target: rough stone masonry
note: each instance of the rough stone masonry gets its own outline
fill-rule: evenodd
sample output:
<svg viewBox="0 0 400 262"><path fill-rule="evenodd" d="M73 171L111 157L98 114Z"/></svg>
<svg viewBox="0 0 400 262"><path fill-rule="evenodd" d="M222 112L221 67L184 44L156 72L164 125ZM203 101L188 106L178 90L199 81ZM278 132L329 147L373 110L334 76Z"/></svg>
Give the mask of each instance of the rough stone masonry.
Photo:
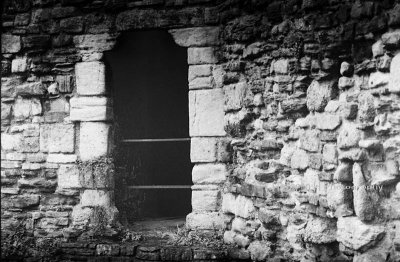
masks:
<svg viewBox="0 0 400 262"><path fill-rule="evenodd" d="M112 94L106 80L107 67L103 61L103 53L112 49L124 31L143 29L164 29L169 31L177 44L187 48L189 70L188 84L190 116L191 158L193 163L192 212L187 217L187 228L208 233L223 230L223 241L236 249L231 259L250 259L254 261L342 261L373 262L400 261L400 0L216 0L3 0L2 4L1 71L1 208L2 258L6 258L12 248L24 244L24 237L8 245L22 231L37 242L72 241L87 232L101 216L108 227L119 220L114 194L115 174L112 163L113 152L117 149ZM81 252L80 260L88 259L95 254L92 248ZM97 254L123 254L101 246ZM149 260L169 259L159 255L138 257ZM133 261L125 251L125 261ZM200 261L214 258L197 256ZM138 249L139 254L153 251ZM187 261L197 257L186 256Z"/></svg>

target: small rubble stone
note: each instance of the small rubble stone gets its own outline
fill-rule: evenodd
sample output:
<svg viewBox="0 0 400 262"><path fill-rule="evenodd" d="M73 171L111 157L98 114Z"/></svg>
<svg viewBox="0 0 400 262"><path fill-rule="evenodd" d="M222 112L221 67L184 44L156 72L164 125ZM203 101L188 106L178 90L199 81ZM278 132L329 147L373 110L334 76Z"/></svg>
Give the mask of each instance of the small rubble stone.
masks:
<svg viewBox="0 0 400 262"><path fill-rule="evenodd" d="M305 150L295 150L291 158L291 167L297 169L304 170L308 167L309 163L309 158Z"/></svg>
<svg viewBox="0 0 400 262"><path fill-rule="evenodd" d="M346 162L342 162L337 168L334 174L334 179L340 182L352 182L353 180L352 168L353 168L351 164Z"/></svg>
<svg viewBox="0 0 400 262"><path fill-rule="evenodd" d="M352 76L353 72L353 70L352 65L347 62L342 62L341 65L340 69L340 73L342 76L346 76L348 77Z"/></svg>
<svg viewBox="0 0 400 262"><path fill-rule="evenodd" d="M331 243L336 241L336 221L332 219L312 218L307 224L304 231L304 241L312 243L319 244Z"/></svg>
<svg viewBox="0 0 400 262"><path fill-rule="evenodd" d="M13 53L18 53L21 49L21 37L19 36L8 34L2 34L1 39L1 52L2 54Z"/></svg>
<svg viewBox="0 0 400 262"><path fill-rule="evenodd" d="M353 125L347 125L343 127L343 128L340 132L337 139L338 147L342 149L350 148L353 147L357 147L359 142L361 138L360 131Z"/></svg>

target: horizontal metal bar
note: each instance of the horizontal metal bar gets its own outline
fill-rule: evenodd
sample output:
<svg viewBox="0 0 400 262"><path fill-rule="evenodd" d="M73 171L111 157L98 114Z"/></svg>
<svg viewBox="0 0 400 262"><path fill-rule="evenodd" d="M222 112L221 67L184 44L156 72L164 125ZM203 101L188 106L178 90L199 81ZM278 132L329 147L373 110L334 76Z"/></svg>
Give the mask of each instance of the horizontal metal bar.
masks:
<svg viewBox="0 0 400 262"><path fill-rule="evenodd" d="M127 188L132 189L182 189L184 188L189 189L193 186L189 185L138 185L136 186L127 186Z"/></svg>
<svg viewBox="0 0 400 262"><path fill-rule="evenodd" d="M186 141L190 141L190 138L165 138L163 139L125 139L121 140L121 142L126 143L134 143L151 142L171 142Z"/></svg>

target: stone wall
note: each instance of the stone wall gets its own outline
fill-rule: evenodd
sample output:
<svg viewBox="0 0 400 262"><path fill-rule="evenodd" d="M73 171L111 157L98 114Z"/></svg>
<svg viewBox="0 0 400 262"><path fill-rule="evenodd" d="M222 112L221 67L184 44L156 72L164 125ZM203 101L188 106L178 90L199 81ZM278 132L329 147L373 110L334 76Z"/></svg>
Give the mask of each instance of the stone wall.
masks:
<svg viewBox="0 0 400 262"><path fill-rule="evenodd" d="M192 213L187 216L187 227L198 230L225 230L224 241L238 247L237 257L261 261L272 258L297 261L397 261L400 257L400 171L400 2L395 0L375 1L300 0L286 1L254 1L164 0L158 1L20 0L3 2L2 64L1 183L2 233L14 232L20 222L33 236L67 239L86 231L99 210L104 210L108 225L118 221L118 211L115 207L112 155L118 145L114 133L112 89L107 82L107 68L102 60L104 52L113 48L120 34L127 30L161 28L169 30L176 43L188 49L188 77L191 159L193 163Z"/></svg>

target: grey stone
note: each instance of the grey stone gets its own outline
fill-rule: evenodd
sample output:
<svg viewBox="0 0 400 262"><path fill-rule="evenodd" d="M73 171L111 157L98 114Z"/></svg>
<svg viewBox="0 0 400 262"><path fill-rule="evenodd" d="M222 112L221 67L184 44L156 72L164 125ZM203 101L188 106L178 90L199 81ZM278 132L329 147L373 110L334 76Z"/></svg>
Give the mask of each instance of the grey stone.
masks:
<svg viewBox="0 0 400 262"><path fill-rule="evenodd" d="M220 194L218 190L195 190L197 191L192 191L192 210L195 212L214 211L218 211L218 209L219 205L218 205Z"/></svg>
<svg viewBox="0 0 400 262"><path fill-rule="evenodd" d="M207 213L190 213L186 218L186 223L189 228L194 229L206 229L210 230L211 229L216 230L224 228L224 216L217 212L209 212Z"/></svg>
<svg viewBox="0 0 400 262"><path fill-rule="evenodd" d="M1 46L2 44L1 52L2 54L13 53L18 53L21 49L21 37L19 36L8 34L2 34L1 39Z"/></svg>
<svg viewBox="0 0 400 262"><path fill-rule="evenodd" d="M340 182L352 182L353 180L352 168L353 168L352 164L351 164L347 162L342 162L337 168L334 174L334 179Z"/></svg>
<svg viewBox="0 0 400 262"><path fill-rule="evenodd" d="M55 124L45 124L40 126L40 150L44 152L58 153L62 152L63 153L70 153L74 152L75 138L75 132L73 124L66 124L59 123Z"/></svg>
<svg viewBox="0 0 400 262"><path fill-rule="evenodd" d="M323 158L324 162L333 164L337 164L337 155L338 157L336 146L335 144L325 144L323 148Z"/></svg>
<svg viewBox="0 0 400 262"><path fill-rule="evenodd" d="M310 111L319 111L317 112L323 111L328 102L332 99L336 97L337 91L336 81L320 81L314 80L308 88L307 91L307 106Z"/></svg>
<svg viewBox="0 0 400 262"><path fill-rule="evenodd" d="M338 146L340 149L344 149L358 146L358 142L360 141L361 137L360 131L352 124L348 124L344 126L343 127L343 128L339 133L337 140Z"/></svg>
<svg viewBox="0 0 400 262"><path fill-rule="evenodd" d="M102 62L95 61L91 62L84 62L75 64L76 79L77 93L80 95L101 95L105 94L106 90L105 79L105 66Z"/></svg>
<svg viewBox="0 0 400 262"><path fill-rule="evenodd" d="M373 245L377 241L381 238L384 233L384 229L383 226L375 225L369 225L364 223L356 217L339 217L337 225L337 241L350 248L356 250L362 251Z"/></svg>
<svg viewBox="0 0 400 262"><path fill-rule="evenodd" d="M254 261L265 261L265 260L272 251L271 252L271 248L267 243L256 240L257 241L254 241L249 245L248 250L250 253L251 259Z"/></svg>
<svg viewBox="0 0 400 262"><path fill-rule="evenodd" d="M333 130L340 126L341 124L341 120L340 116L328 114L316 114L315 118L315 123L317 128L323 130Z"/></svg>
<svg viewBox="0 0 400 262"><path fill-rule="evenodd" d="M194 28L176 29L168 31L173 37L175 41L179 46L188 47L192 47L211 46L219 44L219 39L220 31L219 27L198 27Z"/></svg>
<svg viewBox="0 0 400 262"><path fill-rule="evenodd" d="M198 164L193 167L192 174L192 180L194 184L219 184L224 183L226 178L228 175L228 173L226 169L226 165L222 164Z"/></svg>
<svg viewBox="0 0 400 262"><path fill-rule="evenodd" d="M354 202L354 209L356 214L360 220L365 221L369 221L375 218L376 209L375 204L375 200L374 198L375 192L367 189L368 184L366 178L367 174L362 170L362 166L358 163L353 163L353 182L354 188L353 192Z"/></svg>
<svg viewBox="0 0 400 262"><path fill-rule="evenodd" d="M309 165L309 158L307 154L304 150L299 149L294 151L292 156L291 159L291 167L296 169L305 170Z"/></svg>
<svg viewBox="0 0 400 262"><path fill-rule="evenodd" d="M305 242L308 242L318 244L322 244L331 243L336 241L336 220L332 219L328 219L318 218L317 217L308 221L307 225L305 228L303 237Z"/></svg>
<svg viewBox="0 0 400 262"><path fill-rule="evenodd" d="M342 62L341 65L340 70L340 74L343 76L352 76L353 72L353 68L352 65L347 62Z"/></svg>
<svg viewBox="0 0 400 262"><path fill-rule="evenodd" d="M216 56L215 52L215 48L211 47L190 47L192 48L188 48L188 64L190 65L205 64L213 64L218 62L218 58Z"/></svg>
<svg viewBox="0 0 400 262"><path fill-rule="evenodd" d="M308 130L300 137L299 142L300 148L310 152L320 152L321 148L320 147L319 135L319 131L314 129L310 130Z"/></svg>

